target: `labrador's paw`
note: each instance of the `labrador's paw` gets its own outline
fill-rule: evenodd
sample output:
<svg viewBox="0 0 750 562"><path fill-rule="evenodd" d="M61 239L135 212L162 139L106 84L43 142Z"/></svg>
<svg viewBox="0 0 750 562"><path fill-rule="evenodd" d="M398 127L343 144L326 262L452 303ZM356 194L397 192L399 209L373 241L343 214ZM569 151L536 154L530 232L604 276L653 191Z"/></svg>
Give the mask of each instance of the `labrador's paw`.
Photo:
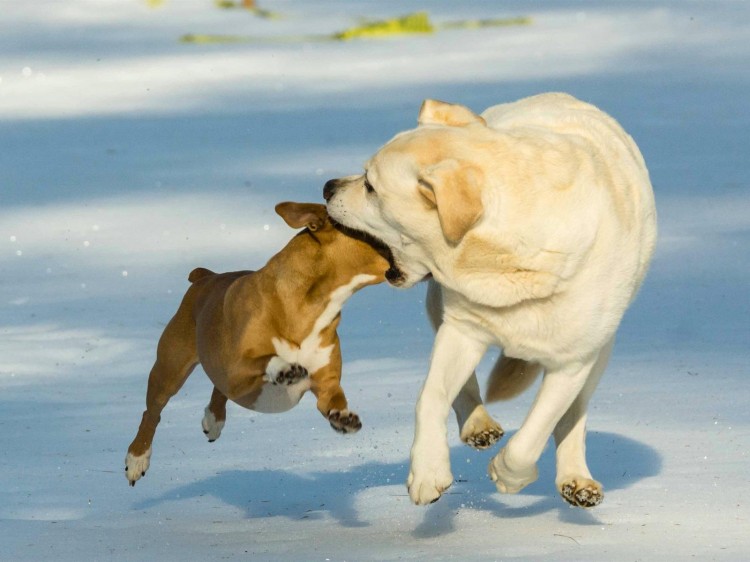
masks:
<svg viewBox="0 0 750 562"><path fill-rule="evenodd" d="M558 487L558 490L563 499L570 504L577 507L588 508L592 508L600 504L603 500L604 496L602 487L600 483L590 479L581 477L566 478Z"/></svg>

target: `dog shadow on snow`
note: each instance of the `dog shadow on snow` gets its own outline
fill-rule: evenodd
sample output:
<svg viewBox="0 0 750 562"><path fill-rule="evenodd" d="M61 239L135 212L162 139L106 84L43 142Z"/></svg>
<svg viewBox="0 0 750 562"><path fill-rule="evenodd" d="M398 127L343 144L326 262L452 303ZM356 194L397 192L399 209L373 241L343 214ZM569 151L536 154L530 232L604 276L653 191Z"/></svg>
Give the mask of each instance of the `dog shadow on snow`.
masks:
<svg viewBox="0 0 750 562"><path fill-rule="evenodd" d="M212 496L243 511L248 519L279 516L292 520L319 519L327 514L344 527L364 527L369 525L356 509L357 498L360 493L382 489L381 505L391 501L399 507L410 501L404 484L409 470L408 460L393 463L367 462L337 471L295 473L290 470L231 470L172 490L161 496L142 501L136 507L140 509L152 508L164 502L178 502L193 498ZM595 510L572 509L559 497L554 486L555 470L554 447L548 446L539 462L539 479L521 492L522 506L497 492L486 471L489 461L500 449L496 446L487 451L475 451L463 445L451 448L451 464L455 482L436 504L425 508L423 521L411 532L416 537L430 537L452 532L455 528L454 519L460 509L486 512L501 518L526 517L557 510L561 520L578 525L599 525ZM660 455L648 445L614 433L589 432L587 440L587 456L592 474L604 485L606 505L608 492L625 489L642 479L659 474L662 463Z"/></svg>

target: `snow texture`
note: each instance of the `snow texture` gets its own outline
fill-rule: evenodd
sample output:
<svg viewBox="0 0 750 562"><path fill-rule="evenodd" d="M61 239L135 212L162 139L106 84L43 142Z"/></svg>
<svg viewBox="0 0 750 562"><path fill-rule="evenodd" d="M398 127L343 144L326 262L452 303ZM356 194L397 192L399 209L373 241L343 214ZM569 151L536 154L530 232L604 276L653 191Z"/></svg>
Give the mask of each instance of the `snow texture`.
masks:
<svg viewBox="0 0 750 562"><path fill-rule="evenodd" d="M422 8L419 2L260 1L260 5L287 17L268 21L238 10L219 10L208 0L168 0L155 10L144 0L40 0L4 3L0 29L0 471L4 475L0 519L0 560L614 560L750 560L750 372L750 183L748 92L750 88L750 2L586 2L582 1L436 2L429 5L433 21L524 15L534 18L531 26L444 31L437 35L347 42L291 42L203 45L179 43L184 32L279 36L334 32L356 24L358 17L389 18ZM336 435L308 395L292 411L272 416L229 405L221 440L208 444L200 425L212 388L199 368L164 411L146 477L130 488L122 461L139 424L157 340L187 286L187 273L197 265L223 271L259 267L294 234L272 211L281 200L321 201L324 180L357 172L367 157L399 130L414 126L420 102L428 97L463 103L476 110L550 89L569 92L612 113L637 141L650 168L660 217L660 243L649 277L622 325L613 359L591 406L588 443L589 465L607 494L601 506L586 511L568 507L554 490L554 451L544 451L538 481L516 496L498 495L485 470L498 445L480 453L461 444L454 423L449 430L455 484L439 502L424 509L411 505L405 487L416 397L427 368L432 335L423 311L424 286L403 292L384 286L364 289L346 304L340 330L347 397L364 422L362 432ZM488 408L510 434L520 426L534 393ZM496 351L478 369L483 382Z"/></svg>

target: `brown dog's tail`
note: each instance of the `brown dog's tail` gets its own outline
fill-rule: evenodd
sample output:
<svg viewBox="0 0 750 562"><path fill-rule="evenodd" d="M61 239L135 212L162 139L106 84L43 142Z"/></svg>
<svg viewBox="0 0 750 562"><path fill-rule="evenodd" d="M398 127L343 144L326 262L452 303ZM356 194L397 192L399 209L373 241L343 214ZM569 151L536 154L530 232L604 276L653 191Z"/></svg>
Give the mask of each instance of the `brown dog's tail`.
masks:
<svg viewBox="0 0 750 562"><path fill-rule="evenodd" d="M538 363L507 357L503 353L493 368L488 380L485 400L489 403L500 400L507 400L518 395L528 388L536 379L544 368Z"/></svg>
<svg viewBox="0 0 750 562"><path fill-rule="evenodd" d="M214 272L205 268L199 267L190 272L188 279L191 284L209 275L214 275Z"/></svg>

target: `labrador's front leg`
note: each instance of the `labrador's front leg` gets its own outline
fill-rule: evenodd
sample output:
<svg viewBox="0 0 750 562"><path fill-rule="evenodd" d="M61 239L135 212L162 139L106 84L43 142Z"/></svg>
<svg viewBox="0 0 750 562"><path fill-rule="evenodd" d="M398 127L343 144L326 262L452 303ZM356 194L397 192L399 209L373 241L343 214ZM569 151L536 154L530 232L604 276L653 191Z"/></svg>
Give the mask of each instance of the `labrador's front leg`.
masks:
<svg viewBox="0 0 750 562"><path fill-rule="evenodd" d="M450 466L446 422L452 403L473 372L486 350L487 343L474 339L463 330L448 323L443 323L437 331L429 372L416 406L416 418L415 437L411 453L411 468L407 483L411 499L417 506L436 502L453 481Z"/></svg>

